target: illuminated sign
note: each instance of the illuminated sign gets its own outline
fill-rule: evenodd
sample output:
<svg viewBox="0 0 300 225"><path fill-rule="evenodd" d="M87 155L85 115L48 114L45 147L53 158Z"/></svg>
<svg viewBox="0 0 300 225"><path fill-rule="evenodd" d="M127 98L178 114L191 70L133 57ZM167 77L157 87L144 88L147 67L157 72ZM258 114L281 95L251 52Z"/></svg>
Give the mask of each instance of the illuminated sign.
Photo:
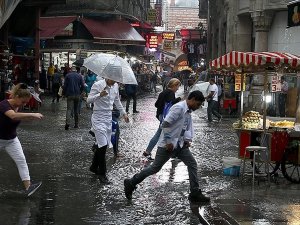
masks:
<svg viewBox="0 0 300 225"><path fill-rule="evenodd" d="M173 32L163 32L162 34L162 38L166 40L174 40L175 38L175 33Z"/></svg>
<svg viewBox="0 0 300 225"><path fill-rule="evenodd" d="M147 42L146 44L148 48L157 48L158 46L158 36L155 34L148 34L147 37Z"/></svg>

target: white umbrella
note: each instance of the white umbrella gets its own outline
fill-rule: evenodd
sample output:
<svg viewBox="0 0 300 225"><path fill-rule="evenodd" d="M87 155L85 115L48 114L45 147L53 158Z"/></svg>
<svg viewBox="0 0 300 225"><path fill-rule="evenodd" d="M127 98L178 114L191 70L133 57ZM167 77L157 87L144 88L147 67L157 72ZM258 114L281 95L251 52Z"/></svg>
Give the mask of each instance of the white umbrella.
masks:
<svg viewBox="0 0 300 225"><path fill-rule="evenodd" d="M103 53L97 53L85 59L84 60L83 66L90 70L99 76L125 84L137 84L137 82L134 74L130 66L127 61L120 57L115 55Z"/></svg>

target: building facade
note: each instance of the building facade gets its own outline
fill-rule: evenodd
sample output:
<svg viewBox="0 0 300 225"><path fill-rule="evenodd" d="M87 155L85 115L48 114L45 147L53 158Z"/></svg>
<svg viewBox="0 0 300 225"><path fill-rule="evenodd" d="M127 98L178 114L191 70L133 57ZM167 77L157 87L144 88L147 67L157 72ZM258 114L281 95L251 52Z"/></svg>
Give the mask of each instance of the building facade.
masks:
<svg viewBox="0 0 300 225"><path fill-rule="evenodd" d="M208 41L209 39L208 48L208 59L213 59L217 57L233 50L240 51L255 51L259 52L264 51L273 51L294 53L295 54L300 55L300 27L295 27L287 28L288 13L287 8L288 3L293 1L285 0L209 0L208 25Z"/></svg>

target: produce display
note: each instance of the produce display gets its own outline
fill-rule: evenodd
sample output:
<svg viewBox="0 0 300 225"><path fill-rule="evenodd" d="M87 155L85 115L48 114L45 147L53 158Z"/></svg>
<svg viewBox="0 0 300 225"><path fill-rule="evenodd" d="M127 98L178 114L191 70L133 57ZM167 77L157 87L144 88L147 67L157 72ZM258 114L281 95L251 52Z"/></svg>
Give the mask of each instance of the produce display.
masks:
<svg viewBox="0 0 300 225"><path fill-rule="evenodd" d="M290 121L285 120L281 121L278 121L274 122L276 121L271 121L270 124L271 127L287 128L293 128L295 124L293 121Z"/></svg>
<svg viewBox="0 0 300 225"><path fill-rule="evenodd" d="M263 116L258 113L260 112L253 111L249 111L244 114L241 121L239 120L233 123L233 128L236 129L242 128L243 129L262 129L263 122L262 117ZM284 120L280 121L272 121L268 119L266 119L266 127L267 129L272 127L281 128L285 128L289 129L294 128L295 124L293 121Z"/></svg>

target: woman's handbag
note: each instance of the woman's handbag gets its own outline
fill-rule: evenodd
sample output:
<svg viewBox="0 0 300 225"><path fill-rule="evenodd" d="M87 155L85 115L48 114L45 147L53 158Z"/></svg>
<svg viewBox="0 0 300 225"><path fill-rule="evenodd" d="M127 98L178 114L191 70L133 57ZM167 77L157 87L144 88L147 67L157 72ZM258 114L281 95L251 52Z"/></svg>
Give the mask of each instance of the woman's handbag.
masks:
<svg viewBox="0 0 300 225"><path fill-rule="evenodd" d="M63 94L63 88L61 86L58 91L58 95L61 97Z"/></svg>

